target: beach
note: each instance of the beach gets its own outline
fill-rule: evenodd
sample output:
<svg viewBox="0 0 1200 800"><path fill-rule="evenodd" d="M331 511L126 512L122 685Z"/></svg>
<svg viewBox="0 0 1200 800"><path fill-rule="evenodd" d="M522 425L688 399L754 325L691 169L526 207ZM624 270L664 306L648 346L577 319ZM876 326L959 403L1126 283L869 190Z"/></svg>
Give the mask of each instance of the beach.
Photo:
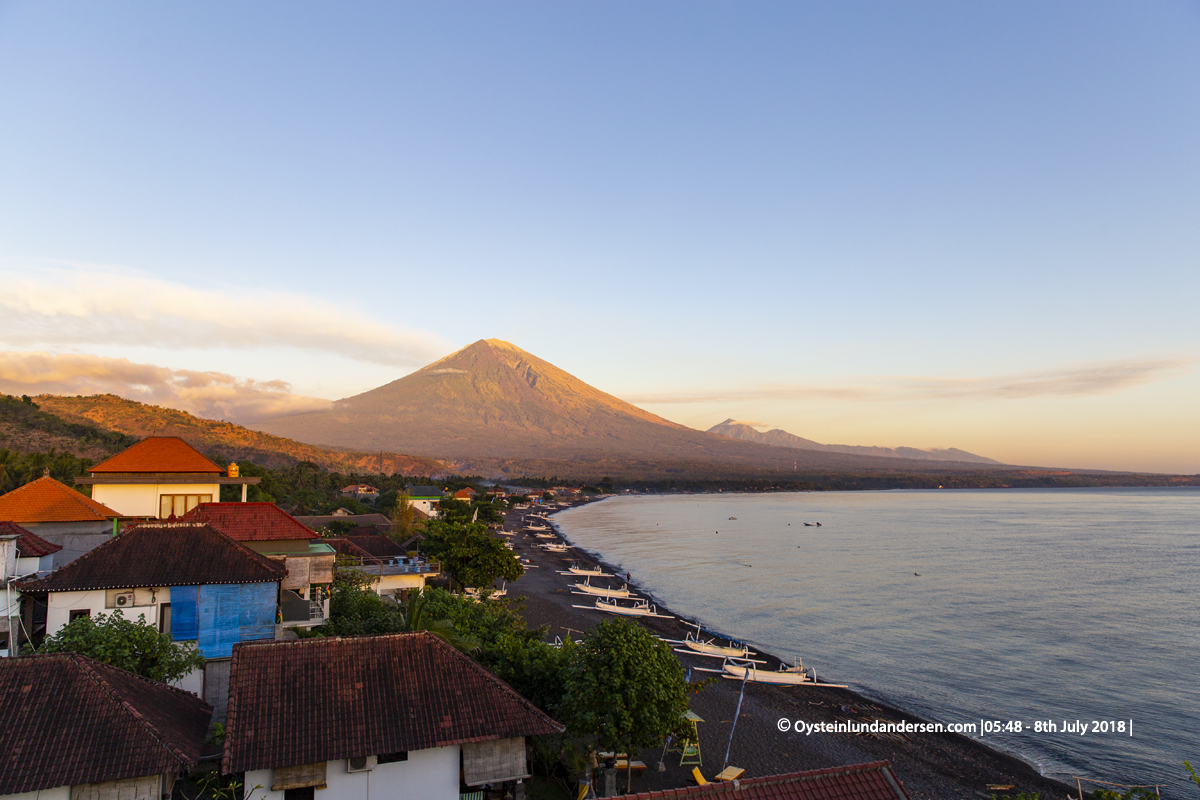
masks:
<svg viewBox="0 0 1200 800"><path fill-rule="evenodd" d="M985 746L965 736L948 733L798 733L794 730L797 719L810 725L820 723L925 722L917 716L868 699L851 690L808 686L773 686L748 682L731 744L730 735L742 683L694 669L720 667L719 659L682 654L678 658L695 683L713 677L691 700L691 709L705 721L699 724L703 776L711 780L726 764L744 769L746 778L884 760L891 762L912 798L973 798L1024 792L1059 798L1074 794L1074 788L1043 777L1027 763ZM509 597L525 597L520 610L530 627L547 626L547 638L575 638L612 615L573 606L592 605L594 599L570 592L571 577L557 574L572 564L601 567L613 574L612 566L574 549L567 553L550 553L536 546L544 541L519 531L511 538L519 556L528 560L525 576L509 586ZM680 766L680 753L639 753L633 757L647 764L645 771L632 777L631 791L640 792L691 785L691 765ZM642 618L637 622L664 639L683 639L689 628L686 609L668 609L658 604L658 612L676 618ZM505 528L521 531L524 511L510 512ZM780 662L774 655L760 652L764 670L776 670ZM631 583L636 594L656 601L646 591ZM988 786L1013 786L1006 790L989 791ZM625 774L619 776L619 792L624 790ZM665 771L655 769L661 759Z"/></svg>

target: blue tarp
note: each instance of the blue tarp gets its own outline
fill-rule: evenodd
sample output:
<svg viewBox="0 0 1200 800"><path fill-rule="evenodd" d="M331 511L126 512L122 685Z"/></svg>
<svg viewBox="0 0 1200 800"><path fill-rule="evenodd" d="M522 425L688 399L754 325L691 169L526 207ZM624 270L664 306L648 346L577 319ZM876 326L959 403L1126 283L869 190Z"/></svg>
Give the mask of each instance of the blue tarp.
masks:
<svg viewBox="0 0 1200 800"><path fill-rule="evenodd" d="M232 656L232 646L240 639L240 622L241 584L231 585L205 585L200 587L199 598L199 648L205 658L222 658Z"/></svg>
<svg viewBox="0 0 1200 800"><path fill-rule="evenodd" d="M253 583L241 585L240 641L245 641L261 639L273 639L275 634L275 624L278 590L278 583Z"/></svg>
<svg viewBox="0 0 1200 800"><path fill-rule="evenodd" d="M198 594L199 586L172 586L170 590L171 616L171 637L176 641L196 640L198 636L198 618L197 614Z"/></svg>

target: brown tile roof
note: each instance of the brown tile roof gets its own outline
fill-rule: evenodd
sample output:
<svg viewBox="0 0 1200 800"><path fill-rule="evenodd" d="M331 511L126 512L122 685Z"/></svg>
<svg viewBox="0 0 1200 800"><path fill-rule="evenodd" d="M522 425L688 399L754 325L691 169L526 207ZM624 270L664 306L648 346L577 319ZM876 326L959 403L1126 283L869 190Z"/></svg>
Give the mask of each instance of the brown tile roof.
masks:
<svg viewBox="0 0 1200 800"><path fill-rule="evenodd" d="M108 520L119 517L119 513L50 477L43 477L0 496L0 520L9 520L19 524L51 522L94 522Z"/></svg>
<svg viewBox="0 0 1200 800"><path fill-rule="evenodd" d="M225 772L281 767L374 754L417 750L471 742L560 732L564 729L501 680L435 636L420 632L374 636L310 639L234 646L223 767Z"/></svg>
<svg viewBox="0 0 1200 800"><path fill-rule="evenodd" d="M225 469L208 459L179 437L149 437L112 457L88 469L91 474L128 473L224 473Z"/></svg>
<svg viewBox="0 0 1200 800"><path fill-rule="evenodd" d="M726 782L619 796L629 800L735 800L792 800L909 800L909 796L887 761L875 762Z"/></svg>
<svg viewBox="0 0 1200 800"><path fill-rule="evenodd" d="M305 526L272 503L262 502L229 502L225 503L205 503L197 506L182 517L183 521L206 522L238 541L267 541L313 539L321 538L319 534Z"/></svg>
<svg viewBox="0 0 1200 800"><path fill-rule="evenodd" d="M45 556L62 550L64 546L53 544L47 541L11 521L0 521L0 535L18 535L17 546L18 554L21 558Z"/></svg>
<svg viewBox="0 0 1200 800"><path fill-rule="evenodd" d="M197 762L212 713L211 706L189 693L78 655L68 653L0 659L0 740L0 796L65 786L183 771Z"/></svg>
<svg viewBox="0 0 1200 800"><path fill-rule="evenodd" d="M287 568L281 563L261 555L206 524L190 522L151 522L137 525L90 551L42 579L18 584L22 591L31 593L144 587L252 583L282 580Z"/></svg>

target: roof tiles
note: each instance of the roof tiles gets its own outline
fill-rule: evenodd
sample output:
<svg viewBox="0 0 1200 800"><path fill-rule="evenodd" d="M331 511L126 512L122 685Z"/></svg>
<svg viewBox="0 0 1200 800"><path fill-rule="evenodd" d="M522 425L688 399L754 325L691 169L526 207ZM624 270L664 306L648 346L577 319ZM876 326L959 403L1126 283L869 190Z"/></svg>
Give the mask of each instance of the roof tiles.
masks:
<svg viewBox="0 0 1200 800"><path fill-rule="evenodd" d="M491 673L444 642L425 632L362 637L309 639L234 646L223 767L226 772L281 767L367 755L426 749L464 743L560 732L564 729Z"/></svg>
<svg viewBox="0 0 1200 800"><path fill-rule="evenodd" d="M30 593L147 587L252 583L278 581L286 575L286 567L281 563L261 555L206 524L191 522L154 522L137 525L90 551L42 579L18 584L22 591Z"/></svg>
<svg viewBox="0 0 1200 800"><path fill-rule="evenodd" d="M62 654L0 659L0 733L0 796L65 786L183 771L197 762L213 709L194 695L76 654Z"/></svg>
<svg viewBox="0 0 1200 800"><path fill-rule="evenodd" d="M64 546L51 543L34 534L11 521L0 521L0 535L18 535L17 548L19 557L24 558L45 556L62 550Z"/></svg>
<svg viewBox="0 0 1200 800"><path fill-rule="evenodd" d="M118 512L88 497L50 477L43 477L0 496L0 520L9 520L20 524L58 522L94 522L108 520L121 516Z"/></svg>
<svg viewBox="0 0 1200 800"><path fill-rule="evenodd" d="M320 534L307 527L272 503L262 502L202 503L181 517L185 521L206 522L237 541L258 541L303 540L320 538Z"/></svg>
<svg viewBox="0 0 1200 800"><path fill-rule="evenodd" d="M225 470L204 456L181 438L175 437L149 437L112 457L88 469L91 474L128 473L206 473L223 474Z"/></svg>
<svg viewBox="0 0 1200 800"><path fill-rule="evenodd" d="M627 800L734 800L798 800L911 800L888 761L874 762L734 781L619 796Z"/></svg>

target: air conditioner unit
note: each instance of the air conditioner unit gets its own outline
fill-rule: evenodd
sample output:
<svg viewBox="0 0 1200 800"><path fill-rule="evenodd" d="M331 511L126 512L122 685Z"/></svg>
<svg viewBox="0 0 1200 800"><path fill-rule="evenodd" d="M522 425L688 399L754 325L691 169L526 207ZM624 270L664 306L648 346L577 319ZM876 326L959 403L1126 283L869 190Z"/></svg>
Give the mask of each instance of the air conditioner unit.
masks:
<svg viewBox="0 0 1200 800"><path fill-rule="evenodd" d="M347 761L347 772L352 773L365 772L373 770L377 765L377 756L372 755L350 758Z"/></svg>
<svg viewBox="0 0 1200 800"><path fill-rule="evenodd" d="M115 606L118 608L125 608L134 606L134 592L124 592L116 594L115 599Z"/></svg>

